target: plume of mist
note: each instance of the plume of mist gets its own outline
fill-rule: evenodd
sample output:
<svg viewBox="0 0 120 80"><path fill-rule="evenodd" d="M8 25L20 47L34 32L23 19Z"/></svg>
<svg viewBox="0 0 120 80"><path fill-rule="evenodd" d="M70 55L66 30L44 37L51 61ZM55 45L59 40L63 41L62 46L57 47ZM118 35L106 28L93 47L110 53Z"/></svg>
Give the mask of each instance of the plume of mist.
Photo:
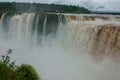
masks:
<svg viewBox="0 0 120 80"><path fill-rule="evenodd" d="M55 40L54 39L50 39L48 38L47 40L43 41L41 45L38 48L38 46L31 48L30 46L23 44L19 42L12 41L0 40L0 53L5 53L6 50L10 48L14 49L13 50L13 54L11 55L11 59L16 60L16 64L20 64L25 63L33 65L35 69L36 69L39 74L39 75L41 78L41 80L119 80L120 78L120 63L112 61L107 58L105 60L98 62L92 59L90 55L88 54L82 54L78 55L77 53L71 52L71 50L65 48Z"/></svg>

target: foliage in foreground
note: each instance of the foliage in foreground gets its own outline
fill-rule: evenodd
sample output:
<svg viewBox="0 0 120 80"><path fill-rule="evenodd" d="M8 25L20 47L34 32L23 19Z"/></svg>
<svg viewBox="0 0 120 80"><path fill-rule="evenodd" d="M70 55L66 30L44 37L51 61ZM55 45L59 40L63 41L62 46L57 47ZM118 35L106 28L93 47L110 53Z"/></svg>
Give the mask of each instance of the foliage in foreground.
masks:
<svg viewBox="0 0 120 80"><path fill-rule="evenodd" d="M12 53L12 49L10 49L7 51L7 55L3 56L2 55L2 60L0 60L0 80L39 80L39 77L36 72L32 66L27 64L23 64L19 66L15 65L15 62L10 62L10 56L8 56Z"/></svg>

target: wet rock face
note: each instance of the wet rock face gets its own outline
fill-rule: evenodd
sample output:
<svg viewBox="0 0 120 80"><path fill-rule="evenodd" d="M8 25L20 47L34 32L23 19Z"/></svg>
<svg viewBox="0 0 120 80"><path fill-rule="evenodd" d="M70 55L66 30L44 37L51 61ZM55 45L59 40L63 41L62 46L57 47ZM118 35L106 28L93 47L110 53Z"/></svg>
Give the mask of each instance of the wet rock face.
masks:
<svg viewBox="0 0 120 80"><path fill-rule="evenodd" d="M38 18L38 22L37 27L38 25L37 30L39 35L42 35L43 33L43 29L45 17L45 14L37 14L39 15Z"/></svg>
<svg viewBox="0 0 120 80"><path fill-rule="evenodd" d="M10 13L6 13L6 14L3 19L2 24L3 29L6 35L7 36L9 29L9 22L11 18L14 14Z"/></svg>
<svg viewBox="0 0 120 80"><path fill-rule="evenodd" d="M43 35L45 31L45 33L46 35L51 34L55 34L57 30L58 22L59 24L58 17L56 14L36 14L35 17L35 21L34 19L35 22L33 23L37 24L33 26L35 28L33 28L34 30L37 25L37 30L37 31L39 35Z"/></svg>
<svg viewBox="0 0 120 80"><path fill-rule="evenodd" d="M1 17L3 13L0 13L0 20L1 18Z"/></svg>
<svg viewBox="0 0 120 80"><path fill-rule="evenodd" d="M58 20L58 16L54 14L48 14L47 16L46 29L46 33L49 34L50 33L55 34L57 30L58 23L59 21Z"/></svg>

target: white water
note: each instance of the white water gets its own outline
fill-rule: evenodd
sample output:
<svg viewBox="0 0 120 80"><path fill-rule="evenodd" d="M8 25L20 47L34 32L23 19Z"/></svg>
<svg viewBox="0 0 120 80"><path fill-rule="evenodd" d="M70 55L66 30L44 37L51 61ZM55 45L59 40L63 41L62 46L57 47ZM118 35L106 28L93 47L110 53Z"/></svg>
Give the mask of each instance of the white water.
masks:
<svg viewBox="0 0 120 80"><path fill-rule="evenodd" d="M83 32L87 30L84 28L80 28L83 30L76 30L82 32L77 32L77 35L75 36L76 33L73 27L72 28L73 24L70 28L71 22L70 25L66 25L63 29L65 29L61 31L61 27L58 31L57 37L56 38L52 38L49 36L44 39L43 40L40 45L37 45L33 47L29 44L28 43L24 43L22 39L16 40L15 38L9 39L5 39L1 36L3 35L1 32L0 37L0 53L2 53L1 56L6 51L9 49L13 49L13 53L11 56L12 60L16 60L16 64L20 64L24 63L31 64L36 70L39 73L41 80L119 80L120 78L120 64L117 62L111 60L106 57L104 60L100 61L95 61L85 49L87 50L84 45L87 45L84 43L90 41L88 40L84 41L84 40L89 38L89 35L93 35L88 33ZM83 49L77 50L70 46L75 45L75 44L81 48ZM81 42L81 46L80 44L77 45L76 43L80 41ZM24 38L26 39L23 34L22 38ZM28 35L30 33L24 33ZM74 32L69 32L70 30ZM23 24L20 21L21 25ZM71 37L76 36L73 38ZM29 13L28 17L30 15ZM69 26L69 30L68 28Z"/></svg>

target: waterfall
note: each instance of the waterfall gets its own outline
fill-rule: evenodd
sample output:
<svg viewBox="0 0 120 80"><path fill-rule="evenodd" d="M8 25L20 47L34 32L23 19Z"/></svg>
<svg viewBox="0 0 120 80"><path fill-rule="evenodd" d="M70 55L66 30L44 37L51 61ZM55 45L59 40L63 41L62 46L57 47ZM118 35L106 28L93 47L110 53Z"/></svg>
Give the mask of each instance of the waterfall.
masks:
<svg viewBox="0 0 120 80"><path fill-rule="evenodd" d="M43 25L43 36L47 35L46 34L46 25L47 19L47 15L45 15L45 17Z"/></svg>
<svg viewBox="0 0 120 80"><path fill-rule="evenodd" d="M0 20L0 53L5 53L3 52L7 49L11 49L12 48L15 54L13 56L17 63L15 64L27 63L33 65L37 70L41 78L41 80L102 80L119 80L120 78L119 76L120 72L120 62L119 64L120 56L120 15L110 15L88 14L79 14L49 13L23 13L15 14L7 13L3 13Z"/></svg>
<svg viewBox="0 0 120 80"><path fill-rule="evenodd" d="M8 37L17 41L21 41L28 44L39 44L37 43L42 41L38 37L45 38L48 34L52 34L53 35L53 32L57 32L58 33L54 33L57 37L55 38L59 38L64 46L68 47L69 46L72 50L84 53L90 53L96 55L98 55L100 52L106 54L104 55L109 55L110 52L110 55L114 53L119 53L119 49L118 44L114 44L118 41L117 38L119 38L119 26L120 16L115 15L117 16L107 15L108 16L102 15L88 15L83 14L79 15L65 14L41 14L29 13L17 14L13 15L10 17L8 17L9 15L10 14L6 15L8 13L4 13L1 17L0 23L1 21L1 25L0 28L2 33L4 31L2 30L7 30L6 27L6 26L8 27L8 31L4 33L9 33L5 35L10 36ZM112 47L107 47L102 49L102 46L108 46L110 45ZM111 40L107 40L106 38L103 37L106 37L110 39ZM112 34L114 34L113 38L111 38L112 36ZM8 23L4 23L7 21L8 21ZM102 37L97 37L100 36L103 35ZM107 43L103 43L106 41L107 41ZM102 32L103 30L103 33L99 33ZM105 33L108 32L109 30L109 33ZM103 38L103 40L100 39ZM109 51L113 50L112 51L112 52ZM36 19L35 17L36 14ZM57 25L52 25L55 24ZM97 49L96 47L97 45ZM95 47L95 51L94 49ZM6 18L8 19L5 19ZM36 21L33 21L34 20ZM107 32L104 32L105 31Z"/></svg>
<svg viewBox="0 0 120 80"><path fill-rule="evenodd" d="M37 40L40 34L38 33L41 33L41 38L46 36L53 33L53 31L58 33L54 33L57 37L58 38L60 39L60 34L64 36L61 36L63 44L67 47L68 45L71 46L72 49L76 51L80 51L84 53L100 54L98 53L101 52L105 54L109 54L109 50L107 53L104 48L104 50L103 51L102 46L105 46L103 47L110 45L110 44L114 44L115 45L111 47L113 47L118 50L116 50L113 49L111 53L111 54L115 52L119 52L119 48L117 49L117 44L115 44L117 40L115 39L119 37L120 36L113 36L114 39L111 38L112 35L111 33L115 30L115 34L113 35L117 35L119 32L119 24L120 19L119 16L115 16L107 15L108 16L100 15L82 15L62 14L37 14L37 16L35 13L26 13L13 15L10 17L6 17L10 15L4 16L8 13L4 13L1 18L1 25L0 29L3 30L7 30L3 27L8 27L8 31L6 35L10 36L9 37L9 38L14 39L18 41L21 40L26 43L31 44L38 44L36 43L41 41L39 40L41 39ZM99 39L106 37L105 36L111 39L112 40L111 42L113 43L107 43L103 44L104 41ZM104 33L106 32L100 34L100 35L104 35L103 36L99 38L98 35L99 32L104 31L108 31L110 32L105 35ZM97 46L101 48L96 48L96 50L92 49L96 46L96 44L100 45L99 46ZM5 20L10 21L7 23L2 23L6 21ZM107 47L106 50L110 49L110 47ZM32 21L34 20L34 17L36 20L37 21ZM114 26L115 28L114 30L112 29ZM109 40L105 39L103 40L107 41ZM58 27L60 28L56 29L54 29ZM44 16L43 19L42 18L42 16ZM36 16L36 18L35 18L35 14ZM42 19L44 21L41 21ZM63 19L64 16L64 21ZM9 19L4 19L7 18ZM57 21L56 23L54 22ZM52 25L55 24L57 25ZM59 32L59 37L58 35ZM110 34L111 36L109 36ZM99 43L101 44L97 44ZM40 23L42 24L39 24ZM34 24L36 25L33 25ZM101 28L103 29L100 29ZM100 50L102 51L99 51Z"/></svg>
<svg viewBox="0 0 120 80"><path fill-rule="evenodd" d="M102 58L100 57L108 56L119 60L120 55L119 54L120 50L119 43L119 30L120 25L119 20L120 22L120 16L114 16L110 15L106 16L102 15L96 16L98 15L84 15L72 16L67 15L65 16L67 23L67 25L65 26L63 30L66 30L63 32L67 32L63 35L65 35L64 39L66 39L65 42L67 45L71 46L72 50L73 50L84 53L88 53L92 55L93 56L98 57ZM79 18L81 19L78 19Z"/></svg>
<svg viewBox="0 0 120 80"><path fill-rule="evenodd" d="M37 33L38 25L39 17L40 15L38 13L35 25L34 36L33 40L34 38L33 43L34 44L36 45L37 43L36 44L38 35Z"/></svg>
<svg viewBox="0 0 120 80"><path fill-rule="evenodd" d="M2 31L2 25L3 19L6 13L5 13L1 16L0 23L0 34Z"/></svg>

